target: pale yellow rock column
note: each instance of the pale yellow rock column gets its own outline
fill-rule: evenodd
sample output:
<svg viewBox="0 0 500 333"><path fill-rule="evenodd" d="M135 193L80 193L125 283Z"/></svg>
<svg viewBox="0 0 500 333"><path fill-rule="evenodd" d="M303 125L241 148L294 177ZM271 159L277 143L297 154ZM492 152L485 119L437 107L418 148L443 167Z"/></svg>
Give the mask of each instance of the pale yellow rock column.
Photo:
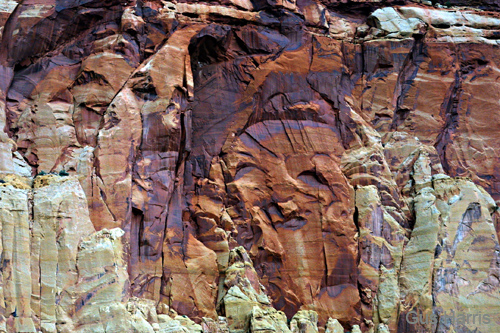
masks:
<svg viewBox="0 0 500 333"><path fill-rule="evenodd" d="M33 321L31 317L31 310L30 301L32 288L31 287L30 260L30 231L28 207L28 190L18 189L9 185L0 188L0 221L2 225L2 266L4 267L2 279L3 287L3 299L5 306L5 317L14 313L14 322L16 332L36 332ZM1 330L6 326L0 327Z"/></svg>
<svg viewBox="0 0 500 333"><path fill-rule="evenodd" d="M34 187L33 204L32 258L33 296L32 305L36 314L40 317L42 333L55 333L57 317L56 312L56 296L76 284L78 275L76 265L76 258L80 241L94 232L94 228L90 220L85 195L78 180L73 177L62 177L55 175L37 176Z"/></svg>
<svg viewBox="0 0 500 333"><path fill-rule="evenodd" d="M358 265L359 273L359 283L367 297L373 303L362 305L362 311L365 319L371 319L375 326L379 323L387 324L395 330L397 326L398 309L399 299L398 270L401 263L405 231L389 213L382 204L377 187L373 185L358 186L356 190L356 207L358 211L358 218L360 253L360 260Z"/></svg>
<svg viewBox="0 0 500 333"><path fill-rule="evenodd" d="M437 249L433 273L433 313L439 313L439 323L434 331L438 332L449 331L464 331L497 332L500 319L500 305L498 297L500 289L499 273L500 264L499 255L500 249L495 227L492 220L492 215L497 209L496 204L493 199L486 191L469 180L464 178L441 178L432 180L437 199L437 206L441 213L442 225L439 235L439 241L440 245ZM455 318L448 318L455 313Z"/></svg>
<svg viewBox="0 0 500 333"><path fill-rule="evenodd" d="M0 173L5 173L3 172L9 173L13 171L14 170L14 166L12 156L12 150L11 152L12 147L10 143L0 141Z"/></svg>
<svg viewBox="0 0 500 333"><path fill-rule="evenodd" d="M39 274L39 279L33 281L34 284L38 284L39 290L33 290L34 294L38 294L40 300L38 308L43 332L56 332L55 326L56 318L55 308L56 296L56 276L58 269L58 253L56 243L56 232L57 228L55 223L55 219L50 220L50 217L44 217L38 216L34 223L33 236L33 246L35 251L39 253L39 264L38 268ZM51 206L47 213L50 213L54 210Z"/></svg>
<svg viewBox="0 0 500 333"><path fill-rule="evenodd" d="M407 312L413 309L428 314L432 311L432 277L434 258L434 253L438 240L438 234L440 227L440 213L436 206L436 199L433 188L425 187L418 194L415 198L415 202L414 206L416 217L416 222L409 241L404 251L399 281L402 301L401 316L406 316Z"/></svg>

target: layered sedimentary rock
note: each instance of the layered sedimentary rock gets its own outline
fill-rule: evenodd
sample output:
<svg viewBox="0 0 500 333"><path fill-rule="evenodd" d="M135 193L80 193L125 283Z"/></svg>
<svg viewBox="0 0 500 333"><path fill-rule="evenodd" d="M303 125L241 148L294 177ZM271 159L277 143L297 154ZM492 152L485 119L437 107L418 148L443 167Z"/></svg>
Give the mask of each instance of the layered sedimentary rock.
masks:
<svg viewBox="0 0 500 333"><path fill-rule="evenodd" d="M488 194L469 180L444 177L433 177L432 181L420 190L415 198L416 222L410 239L404 251L400 275L400 284L402 300L402 314L412 310L425 318L432 318L433 314L439 322L425 320L414 326L422 325L425 331L433 330L444 331L474 329L478 328L484 331L493 331L497 325L498 317L498 255L500 249L491 215L496 208L495 204ZM412 325L400 318L400 328Z"/></svg>
<svg viewBox="0 0 500 333"><path fill-rule="evenodd" d="M34 323L31 317L31 309L30 305L32 292L30 272L30 242L28 200L28 190L11 187L1 187L2 195L1 201L2 223L2 317L1 329L7 331L7 325L11 326L11 330L20 331L31 332L35 331ZM16 318L9 317L10 314L16 312Z"/></svg>
<svg viewBox="0 0 500 333"><path fill-rule="evenodd" d="M370 332L491 332L498 326L500 276L499 215L497 203L500 199L499 68L500 9L496 1L357 1L311 0L256 1L240 0L208 1L71 1L50 0L30 2L3 1L0 5L0 316L0 331L11 332Z"/></svg>

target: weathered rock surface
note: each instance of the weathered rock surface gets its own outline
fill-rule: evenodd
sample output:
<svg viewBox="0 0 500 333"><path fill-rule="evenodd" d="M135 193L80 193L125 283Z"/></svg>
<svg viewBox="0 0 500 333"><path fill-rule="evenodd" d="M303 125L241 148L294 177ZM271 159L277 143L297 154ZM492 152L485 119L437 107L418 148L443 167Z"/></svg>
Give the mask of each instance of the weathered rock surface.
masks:
<svg viewBox="0 0 500 333"><path fill-rule="evenodd" d="M463 1L293 0L155 1L80 0L4 1L0 3L0 332L344 332L493 332L500 321L500 215L497 204L500 200L500 83L500 6L496 0Z"/></svg>
<svg viewBox="0 0 500 333"><path fill-rule="evenodd" d="M344 333L344 329L337 319L335 319L329 318L328 322L327 323L325 333Z"/></svg>
<svg viewBox="0 0 500 333"><path fill-rule="evenodd" d="M316 312L308 310L303 310L296 313L292 319L290 325L292 333L317 333L318 331L317 323L318 319L318 316Z"/></svg>

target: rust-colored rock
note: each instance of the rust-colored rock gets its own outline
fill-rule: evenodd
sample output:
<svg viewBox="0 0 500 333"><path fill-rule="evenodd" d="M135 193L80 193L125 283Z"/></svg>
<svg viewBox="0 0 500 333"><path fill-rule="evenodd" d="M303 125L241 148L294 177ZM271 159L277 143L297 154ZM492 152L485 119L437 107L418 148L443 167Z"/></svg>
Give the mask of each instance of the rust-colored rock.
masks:
<svg viewBox="0 0 500 333"><path fill-rule="evenodd" d="M500 220L497 204L500 200L499 71L500 6L493 0L461 1L296 0L152 1L82 0L4 1L0 5L0 331L11 332L360 332L494 331L499 320ZM459 323L446 316L452 313L489 315L490 321ZM412 323L408 318L415 314L440 319L436 322Z"/></svg>

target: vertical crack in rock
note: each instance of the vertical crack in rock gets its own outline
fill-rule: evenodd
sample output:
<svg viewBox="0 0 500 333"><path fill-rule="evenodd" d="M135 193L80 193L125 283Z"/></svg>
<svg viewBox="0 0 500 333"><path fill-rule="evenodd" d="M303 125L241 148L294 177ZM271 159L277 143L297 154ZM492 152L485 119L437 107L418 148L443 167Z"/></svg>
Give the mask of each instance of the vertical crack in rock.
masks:
<svg viewBox="0 0 500 333"><path fill-rule="evenodd" d="M21 332L36 332L33 320L31 316L31 310L30 301L32 290L32 283L30 273L30 233L28 205L28 190L23 188L17 188L10 186L4 186L0 188L1 211L2 231L2 272L3 298L2 303L5 307L2 316L0 324L0 329ZM13 319L9 322L9 317Z"/></svg>
<svg viewBox="0 0 500 333"><path fill-rule="evenodd" d="M414 80L417 75L421 65L428 56L425 50L426 46L425 41L425 35L415 35L413 46L408 54L399 72L395 89L394 96L396 99L393 122L391 126L394 129L398 128L405 120L411 110L407 107L408 103L404 100L408 98L407 95L414 82Z"/></svg>
<svg viewBox="0 0 500 333"><path fill-rule="evenodd" d="M447 147L452 141L452 137L454 132L458 126L459 117L458 112L458 104L460 104L462 79L460 74L457 70L455 73L455 80L450 87L444 102L441 107L442 112L445 118L445 123L436 141L435 146L440 155L444 171L448 174L450 172L450 168L447 155Z"/></svg>
<svg viewBox="0 0 500 333"><path fill-rule="evenodd" d="M454 257L459 243L463 241L468 235L474 234L474 228L472 227L474 222L478 222L481 218L481 207L479 203L473 201L467 208L466 212L465 212L459 225L454 239L452 247L451 252L452 257Z"/></svg>

